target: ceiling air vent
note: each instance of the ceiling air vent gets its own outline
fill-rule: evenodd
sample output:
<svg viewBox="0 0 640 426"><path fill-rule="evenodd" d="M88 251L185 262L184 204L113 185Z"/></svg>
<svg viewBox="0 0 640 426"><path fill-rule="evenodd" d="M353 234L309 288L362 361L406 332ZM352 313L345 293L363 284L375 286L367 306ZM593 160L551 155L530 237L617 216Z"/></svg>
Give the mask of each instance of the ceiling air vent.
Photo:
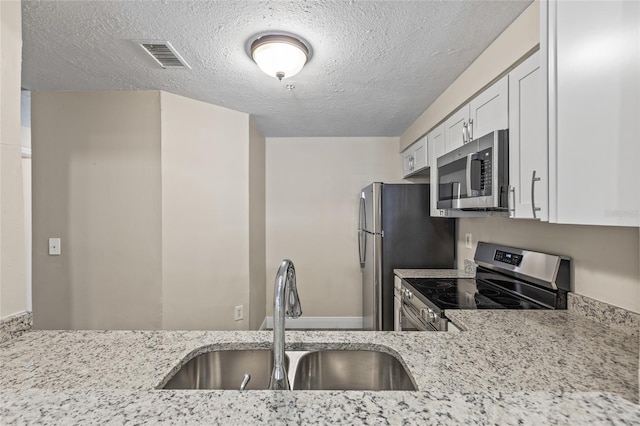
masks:
<svg viewBox="0 0 640 426"><path fill-rule="evenodd" d="M162 68L184 68L191 69L191 68L171 44L167 41L136 41L136 43L140 45Z"/></svg>

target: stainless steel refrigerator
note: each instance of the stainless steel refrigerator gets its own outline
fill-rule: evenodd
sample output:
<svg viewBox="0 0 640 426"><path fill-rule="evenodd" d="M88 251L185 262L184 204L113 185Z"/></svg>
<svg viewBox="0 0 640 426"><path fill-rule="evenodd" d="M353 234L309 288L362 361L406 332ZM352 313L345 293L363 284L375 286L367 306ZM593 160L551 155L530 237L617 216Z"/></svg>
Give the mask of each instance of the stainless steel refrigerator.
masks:
<svg viewBox="0 0 640 426"><path fill-rule="evenodd" d="M393 330L393 292L394 278L393 269L456 268L456 219L430 217L430 193L428 184L394 184L374 183L362 189L360 196L358 239L360 262L362 274L363 314L363 329L368 330Z"/></svg>

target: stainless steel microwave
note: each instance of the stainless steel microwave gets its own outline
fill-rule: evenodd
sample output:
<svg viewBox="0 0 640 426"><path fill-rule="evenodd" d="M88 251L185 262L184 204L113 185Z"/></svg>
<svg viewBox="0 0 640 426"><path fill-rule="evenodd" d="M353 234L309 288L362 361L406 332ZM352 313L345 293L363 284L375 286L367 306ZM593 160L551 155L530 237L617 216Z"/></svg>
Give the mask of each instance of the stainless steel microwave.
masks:
<svg viewBox="0 0 640 426"><path fill-rule="evenodd" d="M474 210L507 210L509 177L508 156L508 130L497 130L472 141L453 151L442 156L437 159L438 178L438 194L437 209Z"/></svg>

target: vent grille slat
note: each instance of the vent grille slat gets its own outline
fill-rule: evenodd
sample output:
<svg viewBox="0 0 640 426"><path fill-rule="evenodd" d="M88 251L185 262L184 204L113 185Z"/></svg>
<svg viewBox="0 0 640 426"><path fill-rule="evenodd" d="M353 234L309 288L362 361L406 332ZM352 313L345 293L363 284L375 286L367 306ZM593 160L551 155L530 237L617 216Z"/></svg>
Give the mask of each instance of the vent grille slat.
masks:
<svg viewBox="0 0 640 426"><path fill-rule="evenodd" d="M168 41L137 41L136 43L142 47L158 64L164 68L183 68L192 69Z"/></svg>

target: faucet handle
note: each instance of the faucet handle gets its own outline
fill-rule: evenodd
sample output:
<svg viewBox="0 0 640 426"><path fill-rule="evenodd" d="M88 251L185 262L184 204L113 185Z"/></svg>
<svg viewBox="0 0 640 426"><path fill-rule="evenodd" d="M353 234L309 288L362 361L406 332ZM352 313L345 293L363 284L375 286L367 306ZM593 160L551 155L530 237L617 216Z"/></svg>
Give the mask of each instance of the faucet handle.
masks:
<svg viewBox="0 0 640 426"><path fill-rule="evenodd" d="M250 380L251 379L251 375L249 373L245 373L247 374L244 374L243 379L240 386L240 390L243 391L244 391Z"/></svg>

